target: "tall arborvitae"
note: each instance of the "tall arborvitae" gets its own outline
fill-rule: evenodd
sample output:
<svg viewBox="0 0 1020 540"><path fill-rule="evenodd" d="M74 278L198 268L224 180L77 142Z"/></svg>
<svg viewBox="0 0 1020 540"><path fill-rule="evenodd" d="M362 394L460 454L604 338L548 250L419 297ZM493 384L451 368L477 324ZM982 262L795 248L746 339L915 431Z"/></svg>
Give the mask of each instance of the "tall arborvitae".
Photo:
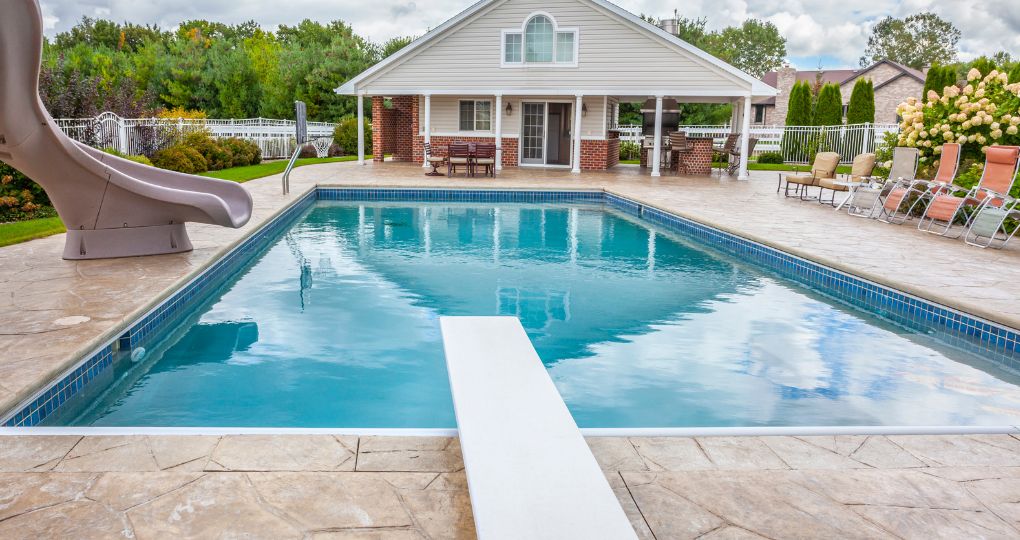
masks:
<svg viewBox="0 0 1020 540"><path fill-rule="evenodd" d="M870 123L874 121L874 100L869 88L870 81L860 77L855 83L848 103L847 116L846 120L847 124L853 124Z"/></svg>
<svg viewBox="0 0 1020 540"><path fill-rule="evenodd" d="M791 126L805 126L812 125L812 104L811 85L806 81L801 81L794 84L789 96L786 125Z"/></svg>
<svg viewBox="0 0 1020 540"><path fill-rule="evenodd" d="M822 87L818 97L816 110L814 116L814 125L821 126L842 125L842 98L840 88L837 84L831 83L826 83Z"/></svg>

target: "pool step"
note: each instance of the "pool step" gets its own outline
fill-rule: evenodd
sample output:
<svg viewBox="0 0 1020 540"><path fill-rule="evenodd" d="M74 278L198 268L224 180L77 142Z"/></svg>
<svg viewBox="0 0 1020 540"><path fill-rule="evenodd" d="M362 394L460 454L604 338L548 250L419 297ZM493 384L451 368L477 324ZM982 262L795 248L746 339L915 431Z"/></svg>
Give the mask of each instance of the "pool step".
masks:
<svg viewBox="0 0 1020 540"><path fill-rule="evenodd" d="M636 534L518 319L513 317L441 317L441 323L446 359L477 535L481 540L604 539L636 539Z"/></svg>

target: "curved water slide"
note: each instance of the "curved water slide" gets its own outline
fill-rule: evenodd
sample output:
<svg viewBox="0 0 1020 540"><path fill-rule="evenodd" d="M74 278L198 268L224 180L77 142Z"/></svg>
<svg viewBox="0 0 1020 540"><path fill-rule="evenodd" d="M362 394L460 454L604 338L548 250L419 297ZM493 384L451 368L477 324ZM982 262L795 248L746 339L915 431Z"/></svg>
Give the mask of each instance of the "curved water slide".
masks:
<svg viewBox="0 0 1020 540"><path fill-rule="evenodd" d="M42 15L37 0L4 0L0 5L0 159L24 173L43 187L68 230L63 257L67 259L90 259L174 253L193 249L184 222L204 223L237 228L248 222L252 212L252 198L245 189L236 183L163 170L116 157L70 139L56 125L39 98L38 85L42 46Z"/></svg>

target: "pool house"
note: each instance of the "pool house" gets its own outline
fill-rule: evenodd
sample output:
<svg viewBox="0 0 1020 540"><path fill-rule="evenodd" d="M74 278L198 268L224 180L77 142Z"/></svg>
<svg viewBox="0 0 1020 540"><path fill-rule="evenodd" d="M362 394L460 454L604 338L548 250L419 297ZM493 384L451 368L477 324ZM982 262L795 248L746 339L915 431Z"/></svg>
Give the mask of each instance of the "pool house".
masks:
<svg viewBox="0 0 1020 540"><path fill-rule="evenodd" d="M435 151L454 141L496 143L496 167L535 167L564 168L574 172L611 169L618 163L620 139L616 129L620 103L643 103L650 114L646 134L654 138L649 161L650 176L659 176L664 142L678 122L675 103L733 103L732 130L741 134L739 176L746 179L748 136L752 100L776 95L776 89L604 0L481 0L404 48L335 89L339 94L371 97L373 160L382 161L385 152L394 160L426 163L426 144ZM711 161L711 140L691 142L692 174L708 172ZM359 128L359 162L365 162L365 134ZM359 127L363 126L365 98L358 101Z"/></svg>

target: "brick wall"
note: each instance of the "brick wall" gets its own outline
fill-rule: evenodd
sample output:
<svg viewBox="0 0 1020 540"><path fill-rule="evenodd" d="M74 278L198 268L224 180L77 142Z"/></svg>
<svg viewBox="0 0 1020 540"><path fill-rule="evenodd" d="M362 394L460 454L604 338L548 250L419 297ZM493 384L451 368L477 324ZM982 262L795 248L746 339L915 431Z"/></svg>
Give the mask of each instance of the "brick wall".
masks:
<svg viewBox="0 0 1020 540"><path fill-rule="evenodd" d="M597 140L593 140L581 139L581 170L604 170L617 164L619 160L619 139Z"/></svg>
<svg viewBox="0 0 1020 540"><path fill-rule="evenodd" d="M391 154L394 161L408 161L412 159L413 140L418 128L418 101L417 96L397 96L390 99L391 107L387 108L383 97L372 96L372 129L373 161L383 161L385 154Z"/></svg>

